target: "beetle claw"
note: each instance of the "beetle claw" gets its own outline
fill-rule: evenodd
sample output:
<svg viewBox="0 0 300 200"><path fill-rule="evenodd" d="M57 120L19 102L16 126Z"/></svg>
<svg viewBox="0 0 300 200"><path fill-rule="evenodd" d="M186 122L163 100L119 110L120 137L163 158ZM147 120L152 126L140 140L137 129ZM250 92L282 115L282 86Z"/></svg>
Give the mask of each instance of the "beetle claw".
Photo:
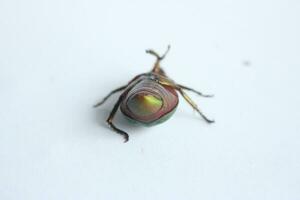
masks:
<svg viewBox="0 0 300 200"><path fill-rule="evenodd" d="M124 143L127 143L129 139L129 135L127 134L125 135L124 136Z"/></svg>
<svg viewBox="0 0 300 200"><path fill-rule="evenodd" d="M206 120L207 122L211 124L211 123L215 123L215 120Z"/></svg>

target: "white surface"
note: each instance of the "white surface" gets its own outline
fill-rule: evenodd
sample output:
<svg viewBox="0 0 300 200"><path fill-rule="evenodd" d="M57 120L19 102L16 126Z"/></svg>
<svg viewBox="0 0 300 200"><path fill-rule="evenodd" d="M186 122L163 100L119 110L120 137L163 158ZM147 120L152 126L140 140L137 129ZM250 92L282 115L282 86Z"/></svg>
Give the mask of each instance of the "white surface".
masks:
<svg viewBox="0 0 300 200"><path fill-rule="evenodd" d="M300 97L299 92L300 54L300 4L298 0L198 1L114 1L28 0L24 1L10 0L0 0L0 7L0 180L0 200L50 200L82 199L89 200L148 199L197 200L201 199L244 200L300 200ZM162 53L170 42L172 49L162 64L169 75L178 82L192 87L206 93L215 93L215 99L206 99L190 94L208 116L216 120L216 124L208 125L181 99L179 108L173 118L161 125L150 128L136 127L128 124L119 113L115 124L130 133L130 141L125 145L122 138L107 128L105 120L116 100L116 96L97 111L90 107L113 89L124 84L137 74L150 70L155 58L145 54L144 50L151 47ZM242 64L250 61L250 65Z"/></svg>

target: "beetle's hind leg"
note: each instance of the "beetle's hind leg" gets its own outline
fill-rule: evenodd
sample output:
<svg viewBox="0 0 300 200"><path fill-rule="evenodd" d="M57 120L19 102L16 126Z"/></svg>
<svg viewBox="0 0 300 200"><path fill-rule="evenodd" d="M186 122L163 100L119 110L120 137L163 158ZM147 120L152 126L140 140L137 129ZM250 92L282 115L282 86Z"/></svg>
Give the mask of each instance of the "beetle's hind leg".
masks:
<svg viewBox="0 0 300 200"><path fill-rule="evenodd" d="M205 115L201 112L196 103L194 103L190 97L182 90L186 88L188 89L186 90L191 90L192 92L192 88L182 87L179 85L174 83L167 79L162 79L164 80L158 80L159 83L163 85L171 87L179 92L188 103L192 106L194 110L196 110L207 123L213 123L216 121L208 119Z"/></svg>
<svg viewBox="0 0 300 200"><path fill-rule="evenodd" d="M176 85L181 88L195 93L199 95L199 96L206 97L213 97L215 96L211 94L207 95L209 94L204 94L200 92L189 87L178 84Z"/></svg>
<svg viewBox="0 0 300 200"><path fill-rule="evenodd" d="M208 119L199 109L198 107L192 100L181 88L177 88L177 89L183 97L193 108L193 109L197 111L207 123L213 123L216 121Z"/></svg>
<svg viewBox="0 0 300 200"><path fill-rule="evenodd" d="M95 106L95 108L102 105L108 98L114 94L123 90L128 86L126 85L127 86L123 86L116 89L110 92L107 96L103 98L104 99L93 106L94 108Z"/></svg>
<svg viewBox="0 0 300 200"><path fill-rule="evenodd" d="M168 53L170 49L170 44L169 46L168 44L167 49L163 55L161 56L155 51L152 49L147 49L146 52L147 53L152 55L156 57L158 61L159 59L159 61L163 60Z"/></svg>
<svg viewBox="0 0 300 200"><path fill-rule="evenodd" d="M156 57L157 60L156 61L153 67L152 72L159 73L163 75L165 75L164 71L160 69L160 61L161 61L165 58L168 53L170 49L170 45L168 45L167 49L163 55L161 56L155 51L151 49L146 50L146 53L150 54Z"/></svg>
<svg viewBox="0 0 300 200"><path fill-rule="evenodd" d="M107 117L107 122L111 129L115 131L117 133L123 136L124 138L124 142L127 142L129 139L129 135L127 133L120 129L115 126L112 122L113 119L115 115L116 114L121 102L123 98L123 95L121 95L118 100L116 104L114 105L113 109L110 114L108 118Z"/></svg>

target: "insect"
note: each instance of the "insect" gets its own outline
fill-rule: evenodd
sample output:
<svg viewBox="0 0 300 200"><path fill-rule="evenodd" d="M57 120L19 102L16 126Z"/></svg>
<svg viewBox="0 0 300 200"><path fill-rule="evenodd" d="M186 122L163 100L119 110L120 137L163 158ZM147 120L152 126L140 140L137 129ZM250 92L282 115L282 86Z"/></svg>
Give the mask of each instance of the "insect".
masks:
<svg viewBox="0 0 300 200"><path fill-rule="evenodd" d="M160 65L160 63L166 56L170 49L170 44L165 53L161 56L152 49L146 50L146 53L150 54L156 57L156 61L151 71L147 73L140 74L135 77L127 84L112 91L101 101L93 107L97 107L101 105L110 97L115 93L123 91L114 106L107 120L107 122L111 129L123 136L126 143L129 139L129 135L124 131L116 127L113 122L113 119L119 108L121 111L130 121L137 122L143 125L150 126L159 124L170 118L174 113L179 102L178 93L187 101L194 110L198 112L207 123L213 123L214 121L207 118L200 110L190 97L186 94L184 90L193 92L203 97L211 97L214 95L206 95L191 88L180 84L178 84L168 77Z"/></svg>

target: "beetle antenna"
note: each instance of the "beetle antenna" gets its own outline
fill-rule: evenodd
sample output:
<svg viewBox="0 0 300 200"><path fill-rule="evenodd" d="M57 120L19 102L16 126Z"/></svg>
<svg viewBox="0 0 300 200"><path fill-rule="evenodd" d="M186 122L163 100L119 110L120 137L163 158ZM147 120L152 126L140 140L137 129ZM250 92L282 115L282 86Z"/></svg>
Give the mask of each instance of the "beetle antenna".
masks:
<svg viewBox="0 0 300 200"><path fill-rule="evenodd" d="M151 49L146 50L146 53L150 54L156 57L157 59L154 65L152 72L158 72L160 71L159 67L160 69L160 61L164 59L168 53L170 49L170 45L168 45L167 49L163 55L161 56L159 56L159 54L153 50Z"/></svg>

